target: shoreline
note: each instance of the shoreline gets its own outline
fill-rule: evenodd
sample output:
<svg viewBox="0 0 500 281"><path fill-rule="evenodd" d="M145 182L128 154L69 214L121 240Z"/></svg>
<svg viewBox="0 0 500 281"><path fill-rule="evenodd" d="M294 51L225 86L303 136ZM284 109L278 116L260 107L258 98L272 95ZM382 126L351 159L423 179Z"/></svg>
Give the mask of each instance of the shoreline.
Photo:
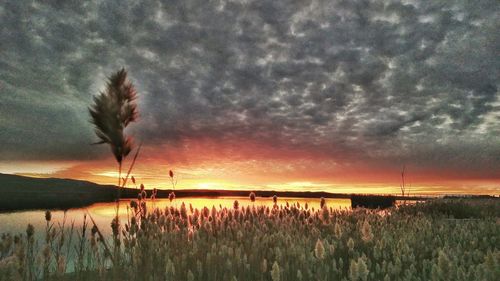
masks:
<svg viewBox="0 0 500 281"><path fill-rule="evenodd" d="M67 179L45 178L33 178L15 175L0 174L0 212L6 212L43 209L67 209L88 206L95 203L116 202L118 187L110 185L102 185L86 181ZM446 197L448 196L404 196L389 194L362 194L334 193L322 191L286 191L264 190L235 190L181 189L175 191L176 198L197 197L248 197L252 191L258 197L269 198L275 195L279 198L330 198L349 199L362 197L375 200L385 199L394 200L424 201L429 199ZM141 189L130 188L121 188L120 193L120 199L136 199ZM172 189L158 189L156 198L161 199L168 197ZM479 195L468 197L472 198L499 198L492 196ZM152 195L153 190L146 190L148 198Z"/></svg>

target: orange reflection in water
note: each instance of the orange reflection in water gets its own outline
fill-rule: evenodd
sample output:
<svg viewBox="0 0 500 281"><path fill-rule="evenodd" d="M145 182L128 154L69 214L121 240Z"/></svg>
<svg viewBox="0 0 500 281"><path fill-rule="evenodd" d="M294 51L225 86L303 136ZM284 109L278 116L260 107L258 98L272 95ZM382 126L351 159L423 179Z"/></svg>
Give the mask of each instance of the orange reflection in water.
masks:
<svg viewBox="0 0 500 281"><path fill-rule="evenodd" d="M217 209L222 208L233 208L234 201L238 201L240 207L255 206L263 206L272 207L274 204L272 198L256 198L256 202L251 202L250 198L238 197L210 197L205 198L201 197L193 198L178 198L171 202L167 199L146 200L148 210L152 210L156 208L163 209L171 206L179 208L182 204L184 202L189 211L189 206L200 210L205 207L212 208L214 205ZM114 217L116 213L116 203L99 203L91 206L88 209L92 216L96 218L106 218L110 219ZM302 208L307 203L309 209L320 209L320 198L278 198L278 205L294 204L299 203ZM334 209L351 209L351 203L350 199L325 199L328 206ZM119 210L121 218L127 218L127 211L130 212L127 208L130 204L130 200L121 200Z"/></svg>

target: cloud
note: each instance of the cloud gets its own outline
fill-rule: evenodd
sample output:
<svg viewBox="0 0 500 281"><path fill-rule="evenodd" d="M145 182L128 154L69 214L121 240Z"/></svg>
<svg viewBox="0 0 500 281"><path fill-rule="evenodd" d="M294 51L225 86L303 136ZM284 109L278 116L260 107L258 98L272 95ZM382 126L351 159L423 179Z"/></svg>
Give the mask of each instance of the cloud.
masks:
<svg viewBox="0 0 500 281"><path fill-rule="evenodd" d="M322 0L296 1L143 1L139 4L133 1L110 2L106 1L4 1L0 9L0 38L2 53L0 60L0 144L5 151L0 159L86 159L98 157L107 151L87 145L94 140L86 109L93 95L103 88L105 77L123 65L127 68L139 91L141 120L131 131L149 146L180 143L187 139L206 138L234 147L242 140L302 151L321 151L332 159L347 163L371 163L389 166L409 162L425 167L468 169L481 166L489 176L499 177L500 151L498 136L500 132L499 62L497 58L499 44L497 1L481 1L474 5L460 1L336 1Z"/></svg>

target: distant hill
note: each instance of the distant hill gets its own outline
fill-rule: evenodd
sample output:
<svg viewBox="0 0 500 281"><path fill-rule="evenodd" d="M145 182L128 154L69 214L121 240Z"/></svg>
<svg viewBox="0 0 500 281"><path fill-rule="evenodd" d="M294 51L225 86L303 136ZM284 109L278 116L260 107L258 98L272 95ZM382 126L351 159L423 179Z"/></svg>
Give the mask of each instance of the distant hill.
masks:
<svg viewBox="0 0 500 281"><path fill-rule="evenodd" d="M68 179L46 178L34 178L15 175L0 174L0 211L6 211L24 209L43 209L62 208L62 209L87 205L97 202L113 201L116 195L116 187L109 185L101 185L86 181Z"/></svg>

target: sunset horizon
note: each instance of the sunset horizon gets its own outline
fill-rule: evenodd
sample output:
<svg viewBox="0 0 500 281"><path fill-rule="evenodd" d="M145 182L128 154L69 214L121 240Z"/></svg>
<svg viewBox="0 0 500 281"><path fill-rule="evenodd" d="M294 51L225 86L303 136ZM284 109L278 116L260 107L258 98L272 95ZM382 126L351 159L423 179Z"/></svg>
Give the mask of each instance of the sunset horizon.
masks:
<svg viewBox="0 0 500 281"><path fill-rule="evenodd" d="M0 0L0 281L114 280L149 281L451 281L499 281L500 271L500 4L498 0L465 1L451 0L125 0Z"/></svg>
<svg viewBox="0 0 500 281"><path fill-rule="evenodd" d="M0 74L1 108L0 123L0 173L80 179L104 183L118 183L118 165L123 157L125 172L134 153L113 156L108 146L128 150L143 144L133 175L149 186L169 188L168 170L176 171L179 188L234 188L323 189L333 192L399 193L403 166L408 183L416 194L500 194L500 111L498 43L496 14L485 6L421 4L410 1L379 3L341 1L329 3L313 0L306 3L220 3L186 6L152 1L148 4L123 7L115 3L60 4L19 1L2 5L0 12L5 29L0 34L3 43ZM123 135L113 143L99 129L95 118L109 118L104 111L89 112L109 86L110 78L121 72L134 89L121 106L133 108L122 127L115 129Z"/></svg>
<svg viewBox="0 0 500 281"><path fill-rule="evenodd" d="M174 166L163 163L169 161L147 161L139 159L131 175L135 177L137 185L128 180L127 187L136 188L142 183L147 188L172 189L172 183L167 171L174 170L177 180L176 189L240 190L313 191L323 191L333 193L396 194L401 194L400 186L402 182L401 173L402 166L381 171L365 170L356 170L349 173L344 170L342 174L334 171L313 171L308 174L309 166L294 171L278 170L280 162L275 162L274 173L267 172L253 161L249 163L243 160L226 163L202 163L198 165L191 165L187 163L179 163ZM0 164L0 173L42 178L63 178L89 181L100 184L117 185L118 172L112 158L106 158L101 160L82 162L67 161L59 162L55 161L43 162L16 162L15 168ZM500 195L500 188L499 181L495 178L470 177L462 175L456 175L423 170L413 170L411 166L405 165L405 179L410 195Z"/></svg>

